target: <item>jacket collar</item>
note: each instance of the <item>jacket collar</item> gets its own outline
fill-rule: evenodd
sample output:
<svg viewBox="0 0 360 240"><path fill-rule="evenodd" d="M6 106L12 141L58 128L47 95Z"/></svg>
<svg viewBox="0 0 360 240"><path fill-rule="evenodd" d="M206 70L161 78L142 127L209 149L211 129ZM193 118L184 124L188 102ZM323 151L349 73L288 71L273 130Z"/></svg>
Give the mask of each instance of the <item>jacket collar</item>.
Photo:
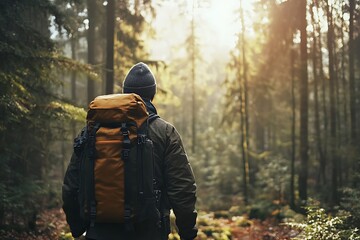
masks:
<svg viewBox="0 0 360 240"><path fill-rule="evenodd" d="M150 100L143 98L143 100L145 103L147 110L149 113L149 114L154 113L152 114L157 114L157 111L155 107Z"/></svg>

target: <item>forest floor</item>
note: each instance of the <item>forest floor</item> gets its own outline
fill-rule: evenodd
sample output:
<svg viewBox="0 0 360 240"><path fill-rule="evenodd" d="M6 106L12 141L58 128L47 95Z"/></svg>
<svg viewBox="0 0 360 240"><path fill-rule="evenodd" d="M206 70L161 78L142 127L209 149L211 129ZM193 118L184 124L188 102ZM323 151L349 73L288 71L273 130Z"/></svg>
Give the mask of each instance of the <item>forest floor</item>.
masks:
<svg viewBox="0 0 360 240"><path fill-rule="evenodd" d="M290 239L296 236L299 232L285 225L281 224L274 220L268 219L264 221L256 220L250 220L242 221L243 217L239 217L228 219L222 218L214 219L211 214L205 214L206 221L204 221L204 213L200 219L199 228L199 239L214 239L251 240L283 240ZM15 230L8 230L0 229L0 239L3 240L55 240L70 240L72 238L65 220L65 216L62 209L51 209L43 212L38 218L35 231L27 232L19 232ZM170 234L170 239L177 239L174 234Z"/></svg>

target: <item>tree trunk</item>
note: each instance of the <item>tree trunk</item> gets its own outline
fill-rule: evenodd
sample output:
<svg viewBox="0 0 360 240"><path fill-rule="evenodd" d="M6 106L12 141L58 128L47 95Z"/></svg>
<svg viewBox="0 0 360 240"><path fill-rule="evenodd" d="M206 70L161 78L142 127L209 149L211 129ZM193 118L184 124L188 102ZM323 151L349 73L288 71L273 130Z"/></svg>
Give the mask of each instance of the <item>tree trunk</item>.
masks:
<svg viewBox="0 0 360 240"><path fill-rule="evenodd" d="M325 160L324 157L324 152L323 152L321 135L320 124L319 107L318 80L319 76L317 71L318 67L317 55L318 51L317 46L317 38L316 33L319 33L317 25L315 21L313 9L314 8L310 7L311 18L313 27L313 53L312 57L313 67L314 89L314 110L315 120L314 124L315 130L315 135L316 145L317 151L319 155L320 168L317 181L317 184L320 189L321 185L321 179L323 179L325 173L323 168Z"/></svg>
<svg viewBox="0 0 360 240"><path fill-rule="evenodd" d="M242 4L243 0L241 0L240 3L240 12L242 31L241 35L242 41L242 49L243 75L242 77L243 81L243 90L244 96L243 94L244 100L243 98L244 124L245 122L244 128L245 145L246 161L246 165L248 176L248 180L247 180L249 184L254 184L255 182L255 173L251 170L253 166L253 164L249 155L250 146L249 141L249 105L248 90L249 92L248 83L248 67L246 51L247 47L246 40L245 32L246 34L246 26L244 20L244 12Z"/></svg>
<svg viewBox="0 0 360 240"><path fill-rule="evenodd" d="M192 80L191 84L192 90L192 153L196 152L196 123L196 97L195 93L196 89L196 71L195 73L196 65L196 55L195 50L196 46L195 39L195 8L196 2L197 1L193 0L192 12L191 31L191 46L192 50L191 55L192 53L191 60L191 72Z"/></svg>
<svg viewBox="0 0 360 240"><path fill-rule="evenodd" d="M349 57L349 79L350 111L350 137L351 145L354 150L356 156L353 163L354 167L354 172L360 172L360 153L358 145L358 122L357 112L359 111L357 102L358 102L357 96L359 87L355 80L355 56L356 50L354 36L354 24L355 20L356 0L349 0L349 9L350 13L349 26ZM354 186L359 186L359 177L354 177ZM360 57L358 61L360 68Z"/></svg>
<svg viewBox="0 0 360 240"><path fill-rule="evenodd" d="M114 91L114 40L115 18L115 0L108 0L108 3L106 9L106 24L107 22L106 29L106 40L107 44L106 45L106 83L105 90L106 94L112 94Z"/></svg>
<svg viewBox="0 0 360 240"><path fill-rule="evenodd" d="M330 202L332 206L336 205L338 202L338 191L337 193L338 185L338 166L336 154L336 146L337 148L336 141L336 108L335 83L336 83L334 67L334 53L333 44L334 38L332 8L331 8L328 0L326 9L328 25L327 42L328 49L329 53L329 79L330 101L330 154L332 166L331 167L331 191Z"/></svg>
<svg viewBox="0 0 360 240"><path fill-rule="evenodd" d="M341 31L341 35L342 49L341 72L342 95L342 99L343 103L342 102L343 112L343 122L342 126L344 134L345 139L344 143L347 145L349 141L349 135L350 137L348 125L349 127L349 122L348 115L349 117L348 104L349 100L347 92L348 86L347 87L346 70L346 49L345 47L346 45L344 37L344 31ZM347 26L343 18L342 19L342 27L343 29Z"/></svg>
<svg viewBox="0 0 360 240"><path fill-rule="evenodd" d="M241 37L241 47L242 57L242 73L239 79L240 81L240 87L241 111L240 109L241 117L241 145L242 149L243 167L243 182L244 200L247 205L248 201L249 195L248 189L248 185L250 181L249 178L249 169L248 146L248 140L247 136L248 132L248 125L247 120L248 122L247 111L247 98L246 100L247 95L246 90L247 92L247 70L246 55L245 51L246 47L245 40L245 31L244 16L242 4L242 0L240 0L240 14L242 30Z"/></svg>
<svg viewBox="0 0 360 240"><path fill-rule="evenodd" d="M259 154L265 150L265 130L263 121L260 121L259 118L261 117L256 117L254 118L255 126L254 126L256 137L256 149ZM263 103L261 104L266 104L262 101L258 101L257 105ZM258 111L264 113L264 111L262 111L260 107L258 107Z"/></svg>
<svg viewBox="0 0 360 240"><path fill-rule="evenodd" d="M292 115L291 135L292 149L291 154L290 175L290 206L293 210L296 208L295 201L295 168L296 146L296 138L295 134L296 134L295 130L296 120L296 109L295 88L295 50L291 48L291 83Z"/></svg>
<svg viewBox="0 0 360 240"><path fill-rule="evenodd" d="M96 1L92 0L87 0L89 26L87 34L88 52L88 63L91 65L95 65L96 61L95 56L95 38L96 40L95 31L95 25L96 5ZM88 103L89 103L94 99L95 95L95 84L94 80L89 77L88 76L87 87L87 95Z"/></svg>
<svg viewBox="0 0 360 240"><path fill-rule="evenodd" d="M76 105L77 100L76 87L76 73L74 70L71 74L71 100L74 105ZM77 39L76 39L72 37L70 41L71 41L71 55L73 60L76 60L76 51ZM77 125L75 120L73 120L69 122L70 126L69 126L71 130L73 140L76 137ZM63 157L62 166L62 170L63 178L65 175L65 165L68 161L68 159L64 158ZM65 142L62 142L62 148L64 143ZM62 151L63 153L65 152L63 151Z"/></svg>
<svg viewBox="0 0 360 240"><path fill-rule="evenodd" d="M343 136L344 141L341 141L342 146L348 147L350 140L348 115L350 114L348 110L348 104L349 100L347 92L348 89L346 75L346 57L347 55L345 46L346 46L344 35L344 30L340 30L340 34L342 46L341 51L341 83L341 105L339 111L342 117L341 124L341 133ZM341 187L348 182L349 173L349 169L348 165L349 157L343 154L340 168L340 176L339 178ZM341 28L344 29L346 28L346 22L342 16L341 23ZM340 109L342 109L342 115L340 110Z"/></svg>
<svg viewBox="0 0 360 240"><path fill-rule="evenodd" d="M324 157L322 162L320 162L320 170L322 179L322 183L326 185L328 181L327 182L327 177L326 170L327 166L328 146L328 115L326 89L327 89L326 84L324 70L323 59L323 55L321 50L323 45L322 44L322 39L321 34L320 23L318 19L317 26L317 31L319 34L318 42L319 44L319 72L321 83L321 90L322 114L324 126L323 131L323 145L322 145ZM319 2L315 2L317 10L319 8L318 3Z"/></svg>
<svg viewBox="0 0 360 240"><path fill-rule="evenodd" d="M72 71L71 76L71 99L73 104L76 104L76 100L77 96L76 95L76 72L74 71ZM76 39L72 37L70 40L71 48L71 55L73 60L76 60L76 47L77 39Z"/></svg>
<svg viewBox="0 0 360 240"><path fill-rule="evenodd" d="M354 147L357 143L356 138L357 140L357 129L356 108L355 75L355 70L354 61L355 57L354 38L354 18L355 4L355 0L349 0L350 5L349 10L350 10L349 29L349 78L350 112L350 116L351 142Z"/></svg>
<svg viewBox="0 0 360 240"><path fill-rule="evenodd" d="M308 78L307 61L308 57L307 48L307 33L306 29L307 25L306 16L306 0L300 0L300 25L301 41L300 46L301 64L300 93L300 154L301 164L299 176L299 196L303 205L307 200L307 190L308 168Z"/></svg>

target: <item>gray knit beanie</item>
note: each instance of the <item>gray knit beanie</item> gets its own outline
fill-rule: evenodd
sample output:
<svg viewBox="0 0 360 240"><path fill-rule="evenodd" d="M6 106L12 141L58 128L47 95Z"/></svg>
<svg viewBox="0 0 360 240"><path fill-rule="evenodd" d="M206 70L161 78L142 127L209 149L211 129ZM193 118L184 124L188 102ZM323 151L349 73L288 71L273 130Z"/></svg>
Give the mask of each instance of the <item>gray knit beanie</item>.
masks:
<svg viewBox="0 0 360 240"><path fill-rule="evenodd" d="M141 62L135 64L129 71L124 80L123 85L123 93L135 93L139 95L144 98L152 100L153 99L156 92L156 80L153 74L147 65Z"/></svg>

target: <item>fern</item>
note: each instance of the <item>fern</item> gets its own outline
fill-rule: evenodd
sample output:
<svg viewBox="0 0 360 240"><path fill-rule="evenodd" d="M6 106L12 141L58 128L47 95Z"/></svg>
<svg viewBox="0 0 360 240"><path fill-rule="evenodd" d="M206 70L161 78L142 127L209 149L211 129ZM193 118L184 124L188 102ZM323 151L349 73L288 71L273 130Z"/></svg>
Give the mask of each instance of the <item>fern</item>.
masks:
<svg viewBox="0 0 360 240"><path fill-rule="evenodd" d="M302 240L326 240L330 239L335 240L360 240L360 232L358 228L353 228L347 224L346 225L346 221L351 215L347 212L341 211L335 216L326 213L325 209L318 207L320 206L310 206L306 208L308 215L306 221L302 223L286 223L291 227L299 229L302 231L295 239Z"/></svg>

